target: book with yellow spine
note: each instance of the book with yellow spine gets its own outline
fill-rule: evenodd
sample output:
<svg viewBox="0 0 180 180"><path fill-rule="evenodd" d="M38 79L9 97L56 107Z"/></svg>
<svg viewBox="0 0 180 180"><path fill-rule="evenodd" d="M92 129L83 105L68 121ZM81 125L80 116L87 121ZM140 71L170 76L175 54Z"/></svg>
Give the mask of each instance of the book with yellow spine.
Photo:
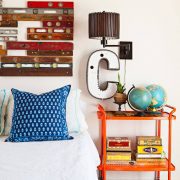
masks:
<svg viewBox="0 0 180 180"><path fill-rule="evenodd" d="M107 161L131 161L131 152L107 152Z"/></svg>

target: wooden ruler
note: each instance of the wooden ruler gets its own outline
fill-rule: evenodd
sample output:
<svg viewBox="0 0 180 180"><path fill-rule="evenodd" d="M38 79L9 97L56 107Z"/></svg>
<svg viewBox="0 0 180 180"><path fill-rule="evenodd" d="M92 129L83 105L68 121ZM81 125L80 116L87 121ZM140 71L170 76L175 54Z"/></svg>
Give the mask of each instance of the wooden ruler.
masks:
<svg viewBox="0 0 180 180"><path fill-rule="evenodd" d="M20 14L4 14L0 15L0 20L3 21L54 21L52 20L61 21L72 21L74 20L74 16L72 15L64 15L48 14Z"/></svg>
<svg viewBox="0 0 180 180"><path fill-rule="evenodd" d="M73 9L74 7L74 3L72 2L67 2L51 1L47 2L49 1L28 1L27 4L28 8L68 8Z"/></svg>
<svg viewBox="0 0 180 180"><path fill-rule="evenodd" d="M16 21L11 20L9 21L0 21L0 27L18 27L18 22Z"/></svg>
<svg viewBox="0 0 180 180"><path fill-rule="evenodd" d="M73 49L73 43L67 42L7 42L6 45L7 49L14 50L55 50L72 51Z"/></svg>
<svg viewBox="0 0 180 180"><path fill-rule="evenodd" d="M32 50L28 50L27 53L27 55L32 56L73 56L73 51L60 51L56 50L58 51L51 50L47 51L49 50L44 51Z"/></svg>
<svg viewBox="0 0 180 180"><path fill-rule="evenodd" d="M39 8L0 8L0 14L71 14L75 13L73 11L73 9L61 9L63 8L59 9L61 8L56 9L42 8L37 9Z"/></svg>

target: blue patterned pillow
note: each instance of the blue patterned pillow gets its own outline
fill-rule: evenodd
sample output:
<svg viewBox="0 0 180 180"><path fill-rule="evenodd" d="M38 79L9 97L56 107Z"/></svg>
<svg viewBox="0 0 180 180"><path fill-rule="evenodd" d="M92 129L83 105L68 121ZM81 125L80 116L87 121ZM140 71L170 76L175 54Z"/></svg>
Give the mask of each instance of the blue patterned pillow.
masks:
<svg viewBox="0 0 180 180"><path fill-rule="evenodd" d="M14 99L14 109L12 122L12 126L11 130L10 135L6 140L6 142L20 142L39 141L64 140L73 139L69 135L66 120L66 101L70 91L71 86L69 85L50 92L39 95L31 94L33 93L23 92L12 88L12 92Z"/></svg>

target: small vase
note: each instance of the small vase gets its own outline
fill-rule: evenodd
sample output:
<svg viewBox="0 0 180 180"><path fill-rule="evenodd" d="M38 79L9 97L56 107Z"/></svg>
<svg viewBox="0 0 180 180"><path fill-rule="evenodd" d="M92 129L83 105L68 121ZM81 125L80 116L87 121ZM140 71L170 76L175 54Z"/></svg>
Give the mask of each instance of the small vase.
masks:
<svg viewBox="0 0 180 180"><path fill-rule="evenodd" d="M125 104L127 100L127 95L124 93L116 93L114 96L115 103L120 104Z"/></svg>
<svg viewBox="0 0 180 180"><path fill-rule="evenodd" d="M116 103L118 106L118 111L115 112L115 115L120 115L121 117L121 115L125 116L126 115L122 110L121 112L121 107L124 103L125 105L127 101L127 95L124 93L116 93L114 96L114 98L115 102L113 103Z"/></svg>

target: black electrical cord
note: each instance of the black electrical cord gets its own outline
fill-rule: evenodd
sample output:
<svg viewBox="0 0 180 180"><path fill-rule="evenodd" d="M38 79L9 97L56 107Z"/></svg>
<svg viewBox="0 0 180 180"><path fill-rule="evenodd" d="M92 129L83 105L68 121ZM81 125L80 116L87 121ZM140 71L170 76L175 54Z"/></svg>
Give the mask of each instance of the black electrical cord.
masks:
<svg viewBox="0 0 180 180"><path fill-rule="evenodd" d="M126 86L126 74L127 74L126 70L127 66L126 59L124 59L124 86ZM126 104L124 104L124 108L126 112ZM125 92L126 94L126 89Z"/></svg>

